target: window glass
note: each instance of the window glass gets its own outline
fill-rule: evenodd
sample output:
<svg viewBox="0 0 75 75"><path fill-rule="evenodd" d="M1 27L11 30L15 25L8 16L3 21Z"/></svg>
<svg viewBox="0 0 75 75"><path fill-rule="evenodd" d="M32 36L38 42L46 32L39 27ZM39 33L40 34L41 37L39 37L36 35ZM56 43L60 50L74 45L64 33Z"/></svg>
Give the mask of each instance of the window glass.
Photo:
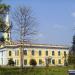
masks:
<svg viewBox="0 0 75 75"><path fill-rule="evenodd" d="M59 59L58 62L58 64L61 64L61 59Z"/></svg>
<svg viewBox="0 0 75 75"><path fill-rule="evenodd" d="M46 51L46 56L48 56L48 51Z"/></svg>
<svg viewBox="0 0 75 75"><path fill-rule="evenodd" d="M27 65L27 59L24 59L24 65Z"/></svg>
<svg viewBox="0 0 75 75"><path fill-rule="evenodd" d="M9 51L9 56L11 56L11 51Z"/></svg>
<svg viewBox="0 0 75 75"><path fill-rule="evenodd" d="M58 51L58 56L60 56L60 51Z"/></svg>
<svg viewBox="0 0 75 75"><path fill-rule="evenodd" d="M16 59L15 61L15 66L16 64Z"/></svg>
<svg viewBox="0 0 75 75"><path fill-rule="evenodd" d="M27 50L25 50L23 51L24 55L27 55Z"/></svg>
<svg viewBox="0 0 75 75"><path fill-rule="evenodd" d="M19 56L19 50L16 50L15 52L15 56Z"/></svg>
<svg viewBox="0 0 75 75"><path fill-rule="evenodd" d="M64 56L66 56L66 51L64 51Z"/></svg>
<svg viewBox="0 0 75 75"><path fill-rule="evenodd" d="M32 55L34 55L34 50L32 50Z"/></svg>
<svg viewBox="0 0 75 75"><path fill-rule="evenodd" d="M19 61L18 58L16 64L19 65Z"/></svg>
<svg viewBox="0 0 75 75"><path fill-rule="evenodd" d="M52 56L54 56L54 51L52 51Z"/></svg>
<svg viewBox="0 0 75 75"><path fill-rule="evenodd" d="M42 64L42 59L39 59L39 64Z"/></svg>
<svg viewBox="0 0 75 75"><path fill-rule="evenodd" d="M39 56L41 56L41 51L39 51Z"/></svg>
<svg viewBox="0 0 75 75"><path fill-rule="evenodd" d="M53 59L52 62L52 64L55 64L55 59Z"/></svg>

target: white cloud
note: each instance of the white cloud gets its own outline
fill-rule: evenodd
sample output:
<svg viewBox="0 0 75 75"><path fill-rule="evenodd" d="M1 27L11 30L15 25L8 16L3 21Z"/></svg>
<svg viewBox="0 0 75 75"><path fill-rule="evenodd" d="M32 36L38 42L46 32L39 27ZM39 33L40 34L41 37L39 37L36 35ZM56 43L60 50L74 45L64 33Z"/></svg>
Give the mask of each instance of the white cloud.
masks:
<svg viewBox="0 0 75 75"><path fill-rule="evenodd" d="M72 16L75 17L75 12L74 13L73 11Z"/></svg>

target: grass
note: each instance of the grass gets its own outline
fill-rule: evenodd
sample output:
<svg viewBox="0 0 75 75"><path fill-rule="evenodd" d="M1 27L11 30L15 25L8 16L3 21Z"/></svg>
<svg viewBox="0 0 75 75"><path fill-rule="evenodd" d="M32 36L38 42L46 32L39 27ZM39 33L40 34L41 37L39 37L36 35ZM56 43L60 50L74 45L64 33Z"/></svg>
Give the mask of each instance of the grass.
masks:
<svg viewBox="0 0 75 75"><path fill-rule="evenodd" d="M0 75L68 75L68 71L69 69L73 69L73 66L62 67L56 66L51 66L49 67L37 67L31 68L33 67L28 67L23 69L17 68L11 68L7 67L9 68L3 67L1 67L0 70Z"/></svg>

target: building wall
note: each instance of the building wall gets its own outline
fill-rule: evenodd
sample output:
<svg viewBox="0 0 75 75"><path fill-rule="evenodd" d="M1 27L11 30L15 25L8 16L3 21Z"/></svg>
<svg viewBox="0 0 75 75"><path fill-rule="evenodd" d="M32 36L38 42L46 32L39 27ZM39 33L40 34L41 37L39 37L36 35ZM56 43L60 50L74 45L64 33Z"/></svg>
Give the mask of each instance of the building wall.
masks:
<svg viewBox="0 0 75 75"><path fill-rule="evenodd" d="M0 65L7 65L8 61L7 54L7 50L5 49L1 50L0 51Z"/></svg>
<svg viewBox="0 0 75 75"><path fill-rule="evenodd" d="M64 57L64 52L65 50L67 57L66 55L66 59L67 61L69 50L70 49L65 48L61 47L63 48L56 48L58 47L52 48L45 47L47 48L43 47L45 48L41 47L43 48L39 47L41 46L37 47L33 46L35 47L25 47L23 53L24 54L23 57L24 55L23 60L23 66L30 66L30 61L31 59L35 59L37 63L37 66L46 66L47 61L49 58L49 65L51 66L60 65L64 65L65 55ZM21 50L19 45L18 47L12 46L10 48L10 44L9 46L5 48L2 50L0 48L0 65L7 65L8 64L8 60L11 59L15 62L15 66L21 66ZM32 51L34 51L34 55L32 55ZM39 51L41 51L41 55L39 55ZM46 55L46 51L48 51L48 55ZM52 55L52 51L54 51L54 55ZM61 55L58 55L58 51L59 53ZM27 51L27 55L26 52L25 51Z"/></svg>
<svg viewBox="0 0 75 75"><path fill-rule="evenodd" d="M64 65L64 58L65 60L64 55L64 51L66 51L67 56L68 54L68 50L61 49L63 50L59 49L61 50L57 49L48 49L34 48L31 48L27 49L27 55L24 55L24 59L27 59L27 65L29 65L30 61L30 59L35 59L37 63L38 67L39 65L39 61L41 58L42 62L41 66L45 66L46 64L46 58L49 58L47 57L51 58L51 62L50 65ZM41 51L41 55L39 57L39 49ZM54 56L52 55L52 51L56 52L55 53ZM52 63L53 58L55 60L55 64ZM59 58L61 60L61 64L58 63ZM34 55L30 54L32 53L32 50L34 50ZM60 56L58 56L58 51L60 51ZM46 51L48 51L48 56L46 55Z"/></svg>
<svg viewBox="0 0 75 75"><path fill-rule="evenodd" d="M33 47L35 48L24 48L24 52L26 50L27 51L27 55L24 54L23 60L23 64L24 66L30 66L30 61L31 59L35 59L37 63L37 66L45 66L46 64L46 59L49 58L51 59L51 62L49 64L50 66L55 65L60 65L64 65L64 59L65 61L64 52L65 50L66 52L67 57L68 55L69 50L67 49L59 49L53 48L55 49L45 48L37 48ZM21 65L21 57L20 50L21 52L20 48L16 48L12 49L8 49L8 54L7 52L9 60L11 57L14 61L15 62L17 63L14 65L19 66ZM18 49L19 53L18 55L15 55L15 51L17 51ZM9 51L13 52L12 53L11 56L9 56ZM39 65L39 60L42 60L42 63L40 64ZM32 49L34 51L34 55L32 55ZM27 64L25 65L24 62L25 61L27 60ZM41 51L41 55L39 55L39 51ZM46 55L46 51L48 51L48 55ZM52 55L52 51L54 51L54 55ZM60 55L58 55L58 51L60 51ZM55 60L55 63L53 64L52 61ZM59 64L59 60L60 60L60 64Z"/></svg>
<svg viewBox="0 0 75 75"><path fill-rule="evenodd" d="M9 48L7 52L7 57L8 59L12 59L15 63L15 66L20 66L20 50L21 49L17 48L12 49L14 48ZM9 51L11 51L11 55L9 55ZM18 55L17 53L18 50Z"/></svg>

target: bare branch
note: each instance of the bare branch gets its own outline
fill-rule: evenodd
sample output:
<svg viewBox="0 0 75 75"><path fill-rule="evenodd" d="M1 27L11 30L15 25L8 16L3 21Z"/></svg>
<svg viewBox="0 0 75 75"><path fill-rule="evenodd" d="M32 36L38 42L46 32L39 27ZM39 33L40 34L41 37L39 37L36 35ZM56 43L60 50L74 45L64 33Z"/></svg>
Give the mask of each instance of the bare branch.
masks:
<svg viewBox="0 0 75 75"><path fill-rule="evenodd" d="M17 30L21 40L21 37L25 38L24 39L28 36L30 36L34 35L35 31L35 27L34 29L35 26L34 21L35 23L33 16L32 18L32 14L31 9L25 6L19 6L21 7L17 7L14 12L13 15L13 19L15 27L15 30ZM14 26L13 25L13 27L14 27Z"/></svg>

